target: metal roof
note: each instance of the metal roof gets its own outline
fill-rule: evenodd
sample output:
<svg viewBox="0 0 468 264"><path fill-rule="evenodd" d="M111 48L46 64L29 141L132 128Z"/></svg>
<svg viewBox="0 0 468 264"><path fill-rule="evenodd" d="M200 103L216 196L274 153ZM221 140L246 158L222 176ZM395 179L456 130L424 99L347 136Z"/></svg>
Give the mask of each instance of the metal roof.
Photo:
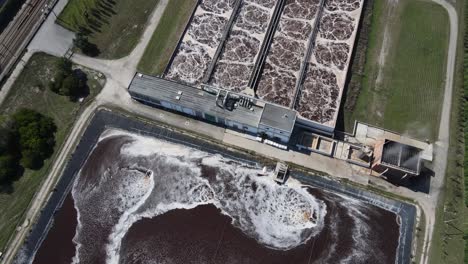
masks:
<svg viewBox="0 0 468 264"><path fill-rule="evenodd" d="M390 140L386 140L383 148L382 157L382 163L395 166L419 174L420 168L420 154L422 150L415 147L404 144L394 141Z"/></svg>
<svg viewBox="0 0 468 264"><path fill-rule="evenodd" d="M271 127L277 128L284 131L288 132L292 132L295 123L296 117L296 112L290 109L266 103L264 111L260 121L260 125L261 124Z"/></svg>
<svg viewBox="0 0 468 264"><path fill-rule="evenodd" d="M245 107L238 106L231 110L226 109L219 106L216 103L217 96L200 89L164 79L156 77L140 74L136 74L129 87L129 91L132 93L150 97L163 101L169 102L176 105L209 114L241 123L253 127L258 127L263 110L263 107L255 104L250 109Z"/></svg>

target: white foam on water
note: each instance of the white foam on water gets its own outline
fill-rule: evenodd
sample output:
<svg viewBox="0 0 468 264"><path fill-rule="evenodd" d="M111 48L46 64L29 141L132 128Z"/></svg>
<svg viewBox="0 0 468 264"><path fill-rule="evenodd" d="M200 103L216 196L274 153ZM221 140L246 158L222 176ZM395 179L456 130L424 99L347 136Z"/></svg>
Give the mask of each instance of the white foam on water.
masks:
<svg viewBox="0 0 468 264"><path fill-rule="evenodd" d="M82 229L83 225L82 226L80 211L78 207L76 202L73 202L74 207L77 215L77 225L75 230L75 234L72 240L75 245L75 254L72 259L72 264L76 264L80 263L80 261L79 252L82 246L80 242L78 237ZM74 181L71 193L74 201L76 201L77 197L76 192L75 192L77 184L77 180ZM77 178L81 175L81 169L80 171Z"/></svg>
<svg viewBox="0 0 468 264"><path fill-rule="evenodd" d="M73 241L77 247L72 263L80 263L80 251L86 251L80 241L83 220L90 217L89 211L95 209L83 207L89 197L96 195L103 190L103 186L116 185L105 189L107 193L103 196L110 200L109 204L118 209L118 217L112 221L112 230L108 238L109 242L106 246L106 263L119 264L122 244L125 236L134 223L144 218L152 218L176 209L192 209L200 205L212 204L220 209L221 213L231 218L231 224L264 246L277 250L288 250L306 243L323 229L327 209L324 202L310 194L307 190L310 186L306 186L295 180L291 180L285 185L280 186L274 182L273 170L266 171L267 176L257 177L258 173L262 172L262 166L236 160L217 154L213 154L183 145L112 129L103 133L100 140L121 136L130 138L121 146L118 160L127 167L121 168L115 162L93 181L79 181L80 172L72 190L78 223ZM371 247L368 237L369 230L366 203L334 192L332 197L326 198L330 202L346 209L347 218L352 220L349 230L353 240L352 251L339 263L352 263L358 260L366 259L366 249ZM336 252L336 247L334 243L320 260L328 260L341 252ZM337 224L332 220L331 224L332 240L339 239ZM149 176L144 177L144 169L150 169L154 172ZM341 217L332 210L332 218ZM83 219L82 212L87 216Z"/></svg>
<svg viewBox="0 0 468 264"><path fill-rule="evenodd" d="M153 174L146 175L140 171L130 168L125 169L128 173L122 177L116 176L115 172L108 168L104 172L96 182L86 181L81 181L81 170L79 176L75 181L72 190L72 194L77 215L77 219L78 223L73 241L76 245L75 250L75 255L72 260L72 263L79 263L84 259L81 257L83 244L89 242L90 231L89 223L84 234L84 227L82 220L88 221L91 219L96 219L100 222L109 222L115 214L115 212L120 212L120 217L118 223L123 222L133 214L149 196L154 187ZM122 238L124 234L115 233Z"/></svg>
<svg viewBox="0 0 468 264"><path fill-rule="evenodd" d="M354 244L352 248L352 252L345 258L339 262L344 264L351 263L355 263L361 261L366 258L366 249L372 248L372 245L369 244L368 239L366 239L366 235L370 232L369 227L364 221L368 219L368 216L361 211L363 204L357 200L346 197L343 198L346 198L342 201L343 207L347 209L347 213L350 217L354 223L351 230L353 240ZM378 250L380 249L373 248L373 250Z"/></svg>
<svg viewBox="0 0 468 264"><path fill-rule="evenodd" d="M189 157L192 159L205 157L206 153L191 148L185 147L171 143L167 141L161 140L154 140L145 136L137 135L122 131L117 131L112 134L115 135L127 136L132 138L135 140L133 142L124 145L121 150L121 154L124 155L133 157L144 156L148 156L157 154L161 154L165 156L174 157Z"/></svg>
<svg viewBox="0 0 468 264"><path fill-rule="evenodd" d="M100 190L98 185L111 184L115 181L112 177L120 179L119 186L110 198L119 201L118 208L121 214L113 228L106 246L107 263L119 263L123 239L133 224L144 218L152 218L176 209L192 209L200 205L213 204L225 215L231 218L231 224L264 246L277 250L288 250L306 243L323 229L327 209L324 202L316 198L306 190L306 186L297 181L289 181L287 185L280 186L274 182L273 171L268 170L265 177L255 176L263 170L260 165L253 165L219 155L205 152L183 145L120 131L110 131L106 135L131 137L131 141L122 145L119 159L125 160L127 164L135 163L124 170L132 170L133 167L143 169L152 169L151 184L144 185L132 176L125 176L126 171L114 168L105 171L96 185L80 186L81 195L87 195ZM366 259L366 248L371 247L368 237L369 229L366 203L349 197L334 193L330 201L346 209L347 216L353 223L349 228L353 240L352 251L339 263L352 263L358 260ZM77 232L73 240L76 245L76 254L73 259L73 263L79 263L80 258L79 253L81 245L78 239L81 227L79 206L75 206L78 216ZM335 244L320 259L329 259L337 255ZM336 224L332 219L331 225L333 240L339 239ZM72 193L76 202L83 198L75 195L75 189L79 189L75 181ZM205 166L210 170L204 171ZM340 217L336 215L331 218Z"/></svg>
<svg viewBox="0 0 468 264"><path fill-rule="evenodd" d="M125 187L129 188L122 188L120 193L123 202L126 197L125 194L130 194L130 190L133 188L146 188L146 192L140 197L132 197L133 201L128 202L123 208L128 208L123 214L114 228L111 236L109 237L110 241L106 248L107 256L107 263L119 263L120 254L118 254L120 247L122 239L126 233L124 230L128 230L131 226L125 226L129 223L133 223L134 222L130 219L135 217L133 214L143 205L150 195L155 185L153 173L144 179L145 183L143 185L147 186L141 186L142 184L138 182L137 186L131 186L131 184ZM128 190L128 193L124 192Z"/></svg>
<svg viewBox="0 0 468 264"><path fill-rule="evenodd" d="M145 195L132 195L133 189L131 184L123 185L116 195L122 200L122 214L109 237L109 243L106 247L107 263L118 263L122 239L134 223L143 218L151 218L176 209L191 209L200 205L213 204L225 215L231 217L233 225L265 246L279 250L287 250L305 243L322 229L326 212L325 204L314 197L298 184L290 186L280 186L273 181L272 177L256 177L257 173L261 172L261 167L256 167L226 158L220 155L214 155L184 146L164 141L119 131L115 131L105 134L115 136L120 135L132 137L133 141L122 146L120 154L129 158L142 157L149 159L153 156L163 157L166 165L175 165L185 168L186 175L182 175L177 171L172 175L158 175L156 171L151 177L152 185L146 190ZM200 165L217 169L215 179L205 179L201 173ZM164 201L155 199L156 195L163 195ZM77 242L77 253L80 246ZM79 260L79 254L74 258ZM74 199L81 199L75 195Z"/></svg>
<svg viewBox="0 0 468 264"><path fill-rule="evenodd" d="M127 134L123 131L118 129L107 129L99 136L98 141L99 142L107 138L114 136L119 136L125 134Z"/></svg>

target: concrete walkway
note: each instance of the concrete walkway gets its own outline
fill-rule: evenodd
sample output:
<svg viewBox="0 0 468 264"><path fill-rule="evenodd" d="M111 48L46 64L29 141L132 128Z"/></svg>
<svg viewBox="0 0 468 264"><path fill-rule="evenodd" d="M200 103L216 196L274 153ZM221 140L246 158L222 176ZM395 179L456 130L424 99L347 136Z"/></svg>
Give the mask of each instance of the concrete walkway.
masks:
<svg viewBox="0 0 468 264"><path fill-rule="evenodd" d="M454 84L454 76L456 64L456 59L458 36L458 15L456 10L451 4L444 0L431 0L442 6L448 12L450 24L450 32L445 83L444 97L440 124L438 138L435 149L434 169L435 175L431 182L431 187L429 197L420 201L421 206L425 212L426 218L426 226L425 231L423 256L420 263L425 264L429 263L430 248L434 230L434 226L436 221L436 211L441 191L444 187L445 178L450 137L450 126L453 90Z"/></svg>
<svg viewBox="0 0 468 264"><path fill-rule="evenodd" d="M296 164L305 168L323 172L330 175L341 178L345 178L363 185L367 185L368 181L368 177L365 175L361 175L357 174L352 165L345 161L336 159L315 153L307 154L291 150L282 150L269 145L252 140L237 134L237 133L228 132L224 134L223 143L256 152L257 153L266 157L288 162Z"/></svg>
<svg viewBox="0 0 468 264"><path fill-rule="evenodd" d="M75 34L72 32L55 23L56 19L55 15L51 13L41 27L34 38L29 45L27 49L31 51L41 51L59 57L64 56L67 51L72 47L73 41ZM60 14L66 5L69 0L59 0L52 11L56 14Z"/></svg>
<svg viewBox="0 0 468 264"><path fill-rule="evenodd" d="M228 133L222 128L136 103L129 96L127 88L135 73L137 65L167 5L168 0L161 0L151 17L140 41L130 55L118 60L100 60L76 54L71 58L74 62L101 72L106 76L107 82L102 91L78 119L60 151L58 157L44 183L39 190L33 202L26 215L28 219L33 220L37 217L56 181L61 175L62 169L88 121L96 110L101 106L117 107L134 114L142 116L211 137L224 143L257 152L265 156L295 163L305 167L323 171L333 176L346 177L356 182L363 183L363 179L348 163L330 159L317 154L308 155L290 151L285 151L247 139L234 133ZM448 148L450 112L458 26L458 20L456 12L453 7L442 0L432 0L448 10L451 24L449 51L447 67L447 77L443 110L439 135L439 142L435 159L436 169L436 176L432 184L433 189L429 195L414 192L405 188L394 186L380 179L372 179L373 183L378 184L382 189L417 200L426 215L426 223L425 254L420 263L428 263L428 251L435 221L435 208L440 191L443 186ZM19 232L13 240L5 255L5 263L9 263L21 245L29 229L25 228ZM47 49L41 45L35 44L41 49ZM55 34L51 29L46 34ZM0 91L0 104L3 99ZM34 43L45 43L39 40ZM15 80L15 74L11 79Z"/></svg>
<svg viewBox="0 0 468 264"><path fill-rule="evenodd" d="M24 68L25 65L35 52L44 52L59 57L64 56L67 51L72 45L74 34L55 23L55 16L51 13L44 22L26 49L27 50L3 86L0 91L0 104L2 104L14 83ZM59 14L67 4L68 0L59 0L53 9L55 14Z"/></svg>
<svg viewBox="0 0 468 264"><path fill-rule="evenodd" d="M136 66L143 54L145 48L151 38L152 33L157 26L162 15L167 5L168 0L161 0L151 16L151 17L148 25L139 43L132 53L128 56L119 60L113 61L107 61L94 59L81 56L75 56L71 58L74 62L102 72L106 75L107 81L105 86L102 91L96 98L82 113L75 123L64 144L61 148L58 157L54 162L49 173L32 201L31 205L25 215L26 221L33 223L39 214L57 180L61 175L64 166L67 160L88 122L98 107L104 105L108 105L120 107L128 110L131 112L147 115L149 111L145 110L143 106L138 105L131 100L126 89L136 71ZM22 244L29 231L29 226L17 232L15 236L10 243L4 255L3 263L11 263ZM47 35L37 35L32 43L36 49L30 50L25 54L24 59L27 62L34 52L39 51L49 52L45 40L49 34L54 34L58 32L49 28L40 31ZM7 94L23 67L17 67L5 85L0 94L0 104L5 99ZM72 36L61 35L64 44L69 42ZM48 19L56 19L51 14ZM216 136L216 132L212 130L212 136ZM60 0L66 4L67 0ZM198 125L192 123L193 128ZM60 55L56 51L54 55ZM59 4L56 8L61 8ZM151 117L155 118L154 113ZM134 109L131 105L135 105Z"/></svg>

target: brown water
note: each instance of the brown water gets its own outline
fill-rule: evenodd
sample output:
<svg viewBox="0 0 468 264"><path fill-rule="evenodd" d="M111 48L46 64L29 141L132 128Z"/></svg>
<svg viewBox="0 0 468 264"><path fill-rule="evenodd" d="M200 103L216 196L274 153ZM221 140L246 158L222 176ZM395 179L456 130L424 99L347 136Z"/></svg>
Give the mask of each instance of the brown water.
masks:
<svg viewBox="0 0 468 264"><path fill-rule="evenodd" d="M50 230L46 238L40 247L35 257L34 263L40 264L63 263L71 263L73 257L75 253L75 246L72 241L75 234L75 230L77 225L77 214L73 204L73 200L70 193L66 198L60 211L56 215L54 219L55 223Z"/></svg>
<svg viewBox="0 0 468 264"><path fill-rule="evenodd" d="M89 158L75 184L72 192L75 204L79 212L81 226L76 229L76 212L69 196L60 212L56 216L55 223L36 256L34 263L69 263L73 256L82 263L103 263L107 260L122 263L335 263L350 261L348 263L394 263L398 240L399 229L395 214L372 205L314 188L280 187L266 178L259 178L254 172L261 169L203 152L176 145L128 135L109 137L100 142ZM309 220L299 217L304 212L310 212L316 219L316 225L310 225ZM79 249L71 242L75 234ZM144 173L149 169L153 171L153 175L148 177Z"/></svg>

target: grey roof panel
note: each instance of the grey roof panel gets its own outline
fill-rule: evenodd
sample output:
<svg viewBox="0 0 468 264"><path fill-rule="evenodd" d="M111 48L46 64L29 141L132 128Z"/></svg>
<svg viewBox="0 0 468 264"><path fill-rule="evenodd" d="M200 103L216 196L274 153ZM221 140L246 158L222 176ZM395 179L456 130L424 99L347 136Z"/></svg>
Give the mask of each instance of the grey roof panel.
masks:
<svg viewBox="0 0 468 264"><path fill-rule="evenodd" d="M291 132L294 126L296 117L296 112L290 109L266 103L265 108L262 117L260 121L260 124L280 129L284 131Z"/></svg>
<svg viewBox="0 0 468 264"><path fill-rule="evenodd" d="M213 115L241 123L253 127L258 127L263 110L263 107L255 105L252 108L253 110L243 107L237 107L231 111L216 105L216 95L207 92L200 89L175 82L151 76L136 74L129 87L130 92L146 96L152 97L159 100L169 102L183 107Z"/></svg>
<svg viewBox="0 0 468 264"><path fill-rule="evenodd" d="M383 148L382 159L383 163L391 165L405 169L414 172L419 173L420 167L420 155L422 151L421 149L394 141L390 140L386 140Z"/></svg>

